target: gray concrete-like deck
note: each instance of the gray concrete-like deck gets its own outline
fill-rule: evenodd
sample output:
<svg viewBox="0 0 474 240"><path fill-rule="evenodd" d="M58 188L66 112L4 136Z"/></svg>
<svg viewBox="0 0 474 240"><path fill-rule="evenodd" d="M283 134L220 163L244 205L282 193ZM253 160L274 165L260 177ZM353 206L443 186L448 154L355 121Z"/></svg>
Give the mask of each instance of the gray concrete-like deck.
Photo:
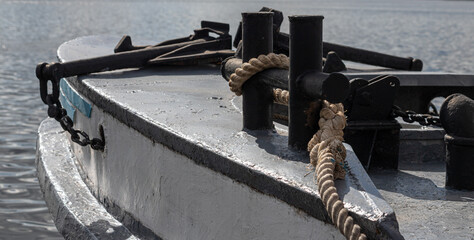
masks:
<svg viewBox="0 0 474 240"><path fill-rule="evenodd" d="M402 159L399 163L399 170L374 170L369 173L372 180L382 195L390 204L396 213L399 223L401 232L406 239L433 239L468 240L474 239L474 191L463 191L448 189L445 188L445 163L440 161L435 161L420 163L411 162L410 159Z"/></svg>

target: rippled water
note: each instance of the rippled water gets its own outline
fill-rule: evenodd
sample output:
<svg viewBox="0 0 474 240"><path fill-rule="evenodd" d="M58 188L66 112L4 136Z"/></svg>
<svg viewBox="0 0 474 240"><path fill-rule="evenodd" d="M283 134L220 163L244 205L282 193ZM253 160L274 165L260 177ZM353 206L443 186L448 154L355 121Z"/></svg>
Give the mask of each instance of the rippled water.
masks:
<svg viewBox="0 0 474 240"><path fill-rule="evenodd" d="M147 2L127 1L12 1L0 0L0 239L48 239L61 238L55 228L44 202L37 182L34 164L36 131L40 121L46 117L46 109L40 101L37 81L34 74L36 62L54 61L56 48L63 42L80 36L96 34L128 34L137 39L152 39L157 41L189 35L194 29L199 27L199 21L204 19L231 23L231 30L234 34L241 12L259 10L263 5L284 11L285 16L296 14L324 14L324 39L331 42L345 44L402 56L412 56L424 60L426 71L474 72L474 2L464 1L325 1L254 1L151 1ZM281 31L288 32L288 23L286 19Z"/></svg>

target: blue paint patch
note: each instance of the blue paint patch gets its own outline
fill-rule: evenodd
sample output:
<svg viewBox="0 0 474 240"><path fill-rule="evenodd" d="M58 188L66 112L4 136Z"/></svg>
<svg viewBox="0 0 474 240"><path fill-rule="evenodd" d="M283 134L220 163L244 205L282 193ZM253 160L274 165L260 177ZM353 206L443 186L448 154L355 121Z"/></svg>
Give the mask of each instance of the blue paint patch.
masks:
<svg viewBox="0 0 474 240"><path fill-rule="evenodd" d="M90 119L91 113L92 106L85 100L73 89L70 86L64 78L63 77L60 81L60 85L61 91L64 96L72 106L73 106L83 114Z"/></svg>
<svg viewBox="0 0 474 240"><path fill-rule="evenodd" d="M62 106L67 112L67 114L74 122L75 109L72 105L64 95L64 94L61 90L59 99Z"/></svg>

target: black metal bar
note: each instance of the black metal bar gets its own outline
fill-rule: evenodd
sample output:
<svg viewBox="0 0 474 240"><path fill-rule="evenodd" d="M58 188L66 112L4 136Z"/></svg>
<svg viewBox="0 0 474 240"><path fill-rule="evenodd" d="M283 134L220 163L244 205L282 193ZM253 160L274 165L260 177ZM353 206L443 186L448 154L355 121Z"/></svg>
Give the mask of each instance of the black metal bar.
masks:
<svg viewBox="0 0 474 240"><path fill-rule="evenodd" d="M289 16L290 26L290 38L289 42L290 56L289 85L290 98L289 105L289 146L301 150L307 149L307 144L314 132L307 124L306 119L305 108L309 105L309 101L301 90L297 84L297 78L302 74L309 71L322 72L322 26L323 16Z"/></svg>
<svg viewBox="0 0 474 240"><path fill-rule="evenodd" d="M390 73L398 77L400 81L400 86L395 101L395 105L399 106L403 109L408 110L412 110L418 113L428 113L428 107L431 100L436 97L447 97L454 93L460 93L474 99L474 79L472 75L466 74L445 74L421 73L415 75L409 72L403 72L397 71ZM281 69L270 69L254 75L255 77L269 85L286 90L288 90L288 71ZM241 59L232 58L226 62L222 69L222 75L228 81L231 74L234 73L236 68L240 67L242 63ZM365 79L371 79L381 74L381 72L355 72L347 73L343 73L348 79L354 79L358 78Z"/></svg>
<svg viewBox="0 0 474 240"><path fill-rule="evenodd" d="M108 71L119 69L144 67L150 63L148 61L159 56L182 47L182 44L172 44L164 46L154 47L131 51L117 53L110 55L92 58L61 63L42 63L37 65L36 72L37 76L40 81L40 92L43 102L46 103L47 90L46 85L49 80L52 80L53 90L53 95L56 99L59 95L58 91L60 78L99 72ZM223 48L230 47L231 40L230 37L227 39L218 39L207 42L199 42L194 44L198 46L202 45L207 46L211 42Z"/></svg>
<svg viewBox="0 0 474 240"><path fill-rule="evenodd" d="M254 130L261 129L273 129L272 114L272 107L273 103L272 92L272 87L264 84L251 78L242 86L243 116L243 125L244 129ZM251 58L256 57L262 54L267 54L273 52L273 13L263 12L256 13L242 13L242 35L243 47L242 52L243 62L248 62Z"/></svg>
<svg viewBox="0 0 474 240"><path fill-rule="evenodd" d="M288 90L288 70L284 69L280 69L274 68L275 69L270 69L257 73L254 77L260 81L274 88L279 88L284 90ZM236 58L230 58L222 63L221 73L224 79L229 81L231 73L234 73L237 68L241 67L242 63L242 59Z"/></svg>
<svg viewBox="0 0 474 240"><path fill-rule="evenodd" d="M49 95L47 85L50 80L52 84L52 97L57 101L59 94L59 79L65 77L73 76L91 73L115 70L118 69L143 67L148 65L169 63L176 64L177 60L174 58L180 54L189 53L186 56L182 55L183 63L199 63L203 62L207 63L215 61L220 61L224 58L231 55L230 50L231 46L231 36L226 32L220 30L227 30L226 24L202 22L202 26L218 26L220 29L213 29L206 27L201 29L195 30L195 34L185 39L180 39L176 43L160 46L151 47L135 50L127 50L127 48L138 48L132 45L129 37L123 38L119 44L124 52L115 53L110 55L61 63L41 63L37 65L36 72L37 77L40 81L40 92L42 100L46 105L47 101L46 96ZM157 58L166 54L168 59L159 59ZM218 37L209 36L210 33L216 33ZM213 54L207 50L214 50ZM228 49L229 51L217 51Z"/></svg>
<svg viewBox="0 0 474 240"><path fill-rule="evenodd" d="M140 67L147 65L148 61L159 56L182 47L183 47L183 44L179 43L178 44L174 44L131 51L117 53L115 54L104 56L81 60L77 60L63 63L48 65L44 66L41 72L43 74L43 78L52 79L54 67L60 67L62 72L62 77L66 77L79 75L97 72L114 70L118 69ZM218 49L226 49L228 44L230 46L230 39L227 41L217 40L207 41L201 40L186 44L188 45L201 46L208 46L209 44L216 43Z"/></svg>
<svg viewBox="0 0 474 240"><path fill-rule="evenodd" d="M327 42L323 42L323 55L325 56L331 51L336 52L341 59L351 61L378 66L402 70L417 71L421 71L423 67L423 62L419 59L415 59L411 57L400 57L376 52L342 45ZM281 53L286 53L288 50L289 35L285 33L280 32L276 37L276 46L275 48L279 49Z"/></svg>
<svg viewBox="0 0 474 240"><path fill-rule="evenodd" d="M341 59L373 65L403 70L418 71L422 71L423 64L421 60L412 58L411 57L405 58L376 52L367 50L350 47L331 43L325 42L323 46L323 52L326 56L329 51L334 51L338 54Z"/></svg>
<svg viewBox="0 0 474 240"><path fill-rule="evenodd" d="M332 103L340 103L344 101L349 94L349 82L348 78L344 75L340 73L330 73L332 74L323 73L318 70L314 71L307 72L299 76L297 80L297 84L306 97L312 99L324 99Z"/></svg>

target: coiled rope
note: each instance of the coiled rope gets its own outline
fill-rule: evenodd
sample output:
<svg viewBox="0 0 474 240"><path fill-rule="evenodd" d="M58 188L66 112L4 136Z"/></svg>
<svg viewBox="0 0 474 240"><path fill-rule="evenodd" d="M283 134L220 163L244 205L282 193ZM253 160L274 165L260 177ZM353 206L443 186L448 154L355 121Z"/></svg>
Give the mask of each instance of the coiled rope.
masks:
<svg viewBox="0 0 474 240"><path fill-rule="evenodd" d="M342 104L331 104L324 99L320 113L320 118L318 124L320 128L313 136L308 145L308 150L310 153L310 163L315 168L316 178L319 193L329 215L336 226L345 237L349 240L363 240L367 239L365 234L361 233L361 229L359 225L355 223L352 217L348 215L348 211L340 199L334 184L334 179L344 179L346 171L348 168L345 162L346 150L342 143L343 139L343 130L346 125L346 119L344 113L344 109ZM267 55L261 55L256 58L250 59L248 63L243 63L241 67L236 69L235 73L231 74L229 82L230 89L239 97L242 93L242 85L255 74L269 68L278 68L289 69L289 58L285 55L271 53ZM273 90L273 95L274 101L280 104L288 105L289 95L288 91L277 88Z"/></svg>

